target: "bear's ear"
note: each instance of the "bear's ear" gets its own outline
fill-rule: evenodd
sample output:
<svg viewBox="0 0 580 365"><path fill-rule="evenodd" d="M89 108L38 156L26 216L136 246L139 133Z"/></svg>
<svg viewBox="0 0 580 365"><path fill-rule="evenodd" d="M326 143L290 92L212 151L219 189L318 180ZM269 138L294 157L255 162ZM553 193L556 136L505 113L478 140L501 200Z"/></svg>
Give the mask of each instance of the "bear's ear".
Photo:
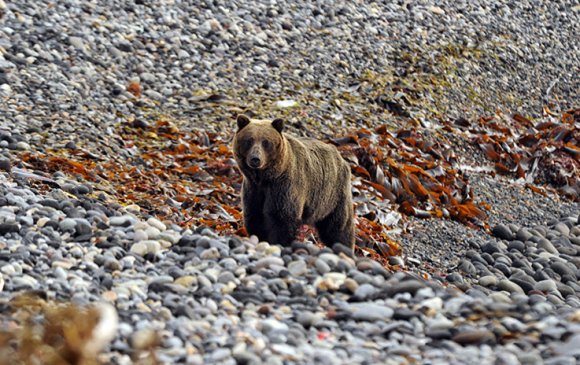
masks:
<svg viewBox="0 0 580 365"><path fill-rule="evenodd" d="M282 133L284 126L284 120L280 118L279 118L272 121L272 126L280 133Z"/></svg>
<svg viewBox="0 0 580 365"><path fill-rule="evenodd" d="M237 116L237 120L238 130L240 130L242 129L250 123L250 121L249 117L243 114L241 114Z"/></svg>

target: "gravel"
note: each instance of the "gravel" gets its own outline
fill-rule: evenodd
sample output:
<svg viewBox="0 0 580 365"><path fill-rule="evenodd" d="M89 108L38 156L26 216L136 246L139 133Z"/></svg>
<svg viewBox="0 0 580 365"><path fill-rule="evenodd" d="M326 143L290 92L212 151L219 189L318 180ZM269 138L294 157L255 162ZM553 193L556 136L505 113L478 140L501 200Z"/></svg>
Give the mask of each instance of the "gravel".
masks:
<svg viewBox="0 0 580 365"><path fill-rule="evenodd" d="M406 269L394 272L367 258L349 256L341 247L321 248L308 241L292 247L281 247L252 238L226 237L203 227L183 228L170 221L162 221L131 205L123 206L71 172L57 171L25 179L10 171L27 169L25 154L53 153L61 149L87 154L97 163L105 157L130 162L135 152L116 133L126 123L142 129L162 116L188 128L231 133L231 115L250 109L264 117L286 116L295 133L329 137L343 130L387 123L401 123L398 113L405 113L427 126L442 118L474 118L500 110L538 118L546 105L555 112L578 106L580 52L578 46L580 8L571 1L543 2L426 1L389 3L283 2L165 2L133 1L88 2L0 1L0 302L4 303L18 293L31 289L53 299L80 303L111 302L119 314L119 332L102 357L113 364L131 364L133 353L159 340L155 353L161 363L278 364L303 363L464 364L575 364L580 358L580 210L577 203L534 193L516 181L472 172L469 177L475 197L489 203L490 232L472 229L453 221L408 219L408 232L400 237L405 256L392 258L390 263ZM371 101L378 96L404 104L403 111L383 110ZM459 163L471 161L471 156L458 154ZM2 313L2 324L12 320Z"/></svg>

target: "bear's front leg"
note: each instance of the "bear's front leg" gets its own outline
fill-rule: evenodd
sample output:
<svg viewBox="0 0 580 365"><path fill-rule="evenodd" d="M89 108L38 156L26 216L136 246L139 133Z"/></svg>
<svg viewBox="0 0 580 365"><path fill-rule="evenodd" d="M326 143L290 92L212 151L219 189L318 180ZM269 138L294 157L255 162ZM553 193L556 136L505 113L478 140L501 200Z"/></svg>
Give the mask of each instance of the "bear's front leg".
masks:
<svg viewBox="0 0 580 365"><path fill-rule="evenodd" d="M298 200L291 198L285 193L273 196L267 195L272 198L265 201L265 218L267 223L266 227L268 231L268 242L272 244L276 244L284 246L288 246L293 242L296 237L297 232L301 224L299 212L301 210Z"/></svg>
<svg viewBox="0 0 580 365"><path fill-rule="evenodd" d="M264 204L265 202L264 193L258 189L252 187L251 183L244 180L242 187L242 199L244 223L248 235L256 235L260 241L267 240L268 238L266 227L266 222L264 218Z"/></svg>
<svg viewBox="0 0 580 365"><path fill-rule="evenodd" d="M268 216L266 218L268 230L268 237L267 241L272 244L277 244L283 246L289 246L294 240L296 236L300 223L295 220L287 218L276 217L272 216L273 217Z"/></svg>

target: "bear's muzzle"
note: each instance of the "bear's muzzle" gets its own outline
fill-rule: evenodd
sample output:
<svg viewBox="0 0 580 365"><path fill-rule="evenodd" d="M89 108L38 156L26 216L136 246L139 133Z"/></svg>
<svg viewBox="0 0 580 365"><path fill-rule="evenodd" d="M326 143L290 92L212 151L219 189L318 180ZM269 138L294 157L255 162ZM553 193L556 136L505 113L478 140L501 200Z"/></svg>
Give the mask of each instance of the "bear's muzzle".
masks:
<svg viewBox="0 0 580 365"><path fill-rule="evenodd" d="M261 159L258 157L250 157L248 160L248 166L254 169L259 169L261 166Z"/></svg>

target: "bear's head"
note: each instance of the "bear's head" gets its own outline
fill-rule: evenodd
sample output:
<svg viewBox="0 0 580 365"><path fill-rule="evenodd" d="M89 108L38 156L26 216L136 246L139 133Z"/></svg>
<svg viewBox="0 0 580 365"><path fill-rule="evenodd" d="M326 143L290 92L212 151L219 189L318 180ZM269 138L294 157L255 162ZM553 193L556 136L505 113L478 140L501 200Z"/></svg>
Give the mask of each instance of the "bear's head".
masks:
<svg viewBox="0 0 580 365"><path fill-rule="evenodd" d="M253 120L242 114L237 117L237 124L238 128L234 140L234 154L237 162L243 172L253 171L255 173L262 171L275 170L282 166L279 165L284 162L285 144L285 139L282 133L284 126L284 122L282 119L268 120Z"/></svg>

